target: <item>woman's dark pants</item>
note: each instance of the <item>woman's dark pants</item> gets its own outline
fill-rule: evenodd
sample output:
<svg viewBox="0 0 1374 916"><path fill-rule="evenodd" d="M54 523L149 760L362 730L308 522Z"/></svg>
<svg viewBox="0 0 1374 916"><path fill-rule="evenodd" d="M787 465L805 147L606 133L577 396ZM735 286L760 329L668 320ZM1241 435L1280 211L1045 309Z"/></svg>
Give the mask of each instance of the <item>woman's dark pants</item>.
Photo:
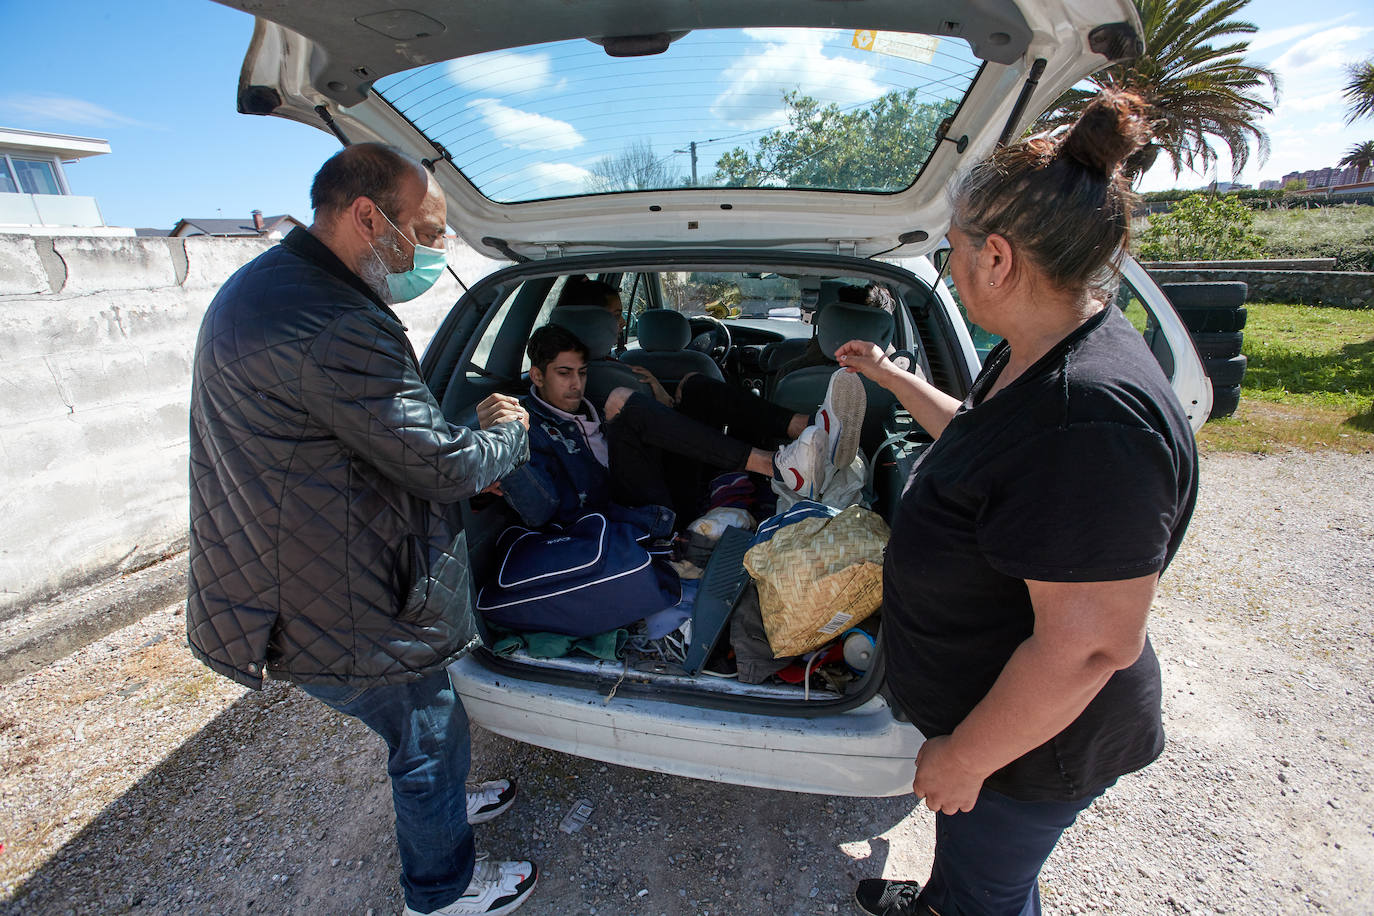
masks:
<svg viewBox="0 0 1374 916"><path fill-rule="evenodd" d="M1090 804L1105 791L1105 786L1085 798L1069 802L1023 802L983 788L972 811L951 815L937 813L935 849L931 875L917 902L916 912L925 913L921 903L942 916L1039 916L1041 910L1037 876L1061 835Z"/></svg>

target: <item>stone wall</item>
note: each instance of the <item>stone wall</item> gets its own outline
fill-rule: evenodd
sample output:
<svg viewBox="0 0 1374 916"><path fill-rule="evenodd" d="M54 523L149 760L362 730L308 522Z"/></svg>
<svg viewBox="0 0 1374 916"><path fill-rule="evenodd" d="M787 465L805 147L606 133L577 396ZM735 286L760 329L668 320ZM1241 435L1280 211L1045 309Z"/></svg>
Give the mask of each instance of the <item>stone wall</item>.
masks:
<svg viewBox="0 0 1374 916"><path fill-rule="evenodd" d="M1145 267L1158 283L1242 281L1248 284L1248 301L1297 303L1348 308L1374 308L1374 273L1312 270L1232 269L1209 268L1169 269L1146 263Z"/></svg>
<svg viewBox="0 0 1374 916"><path fill-rule="evenodd" d="M146 565L183 548L186 541L188 410L192 350L203 312L220 284L237 268L273 244L259 239L33 237L0 235L0 527L0 620L58 592ZM420 353L461 290L447 273L431 293L397 308ZM450 263L469 284L502 265L449 240Z"/></svg>

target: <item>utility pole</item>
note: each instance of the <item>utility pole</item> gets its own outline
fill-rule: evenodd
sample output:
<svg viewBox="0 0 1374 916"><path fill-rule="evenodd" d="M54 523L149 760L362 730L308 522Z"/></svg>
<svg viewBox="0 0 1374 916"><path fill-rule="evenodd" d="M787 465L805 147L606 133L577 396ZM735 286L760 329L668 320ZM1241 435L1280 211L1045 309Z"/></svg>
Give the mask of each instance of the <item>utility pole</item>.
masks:
<svg viewBox="0 0 1374 916"><path fill-rule="evenodd" d="M691 186L695 187L698 183L697 168L697 141L694 140L689 142L688 149L675 149L673 153L690 153L691 163ZM713 141L703 141L707 143Z"/></svg>

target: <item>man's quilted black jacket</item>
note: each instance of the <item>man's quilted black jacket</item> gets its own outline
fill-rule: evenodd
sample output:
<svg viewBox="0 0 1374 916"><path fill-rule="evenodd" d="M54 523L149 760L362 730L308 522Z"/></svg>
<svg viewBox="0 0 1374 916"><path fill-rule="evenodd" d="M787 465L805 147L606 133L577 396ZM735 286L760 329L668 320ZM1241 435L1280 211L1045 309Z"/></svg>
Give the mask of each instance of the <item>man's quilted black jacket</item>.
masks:
<svg viewBox="0 0 1374 916"><path fill-rule="evenodd" d="M208 308L195 350L190 425L190 543L187 627L191 650L211 668L250 687L261 687L264 674L304 683L360 685L406 681L440 668L475 644L465 541L456 502L488 486L528 458L527 432L516 422L481 432L450 426L419 374L418 363L398 318L314 236L298 228L280 244L243 267L225 283Z"/></svg>

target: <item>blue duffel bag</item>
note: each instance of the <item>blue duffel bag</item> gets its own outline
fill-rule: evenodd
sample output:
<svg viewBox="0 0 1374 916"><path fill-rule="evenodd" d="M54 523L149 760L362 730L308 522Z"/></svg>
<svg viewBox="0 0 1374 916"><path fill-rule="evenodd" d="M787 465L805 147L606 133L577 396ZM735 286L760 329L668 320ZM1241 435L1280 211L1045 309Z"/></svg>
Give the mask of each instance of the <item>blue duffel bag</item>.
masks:
<svg viewBox="0 0 1374 916"><path fill-rule="evenodd" d="M486 621L509 630L547 632L583 637L625 626L678 603L682 595L679 577L664 560L654 557L641 542L648 536L631 524L609 520L599 512L584 516L565 529L538 531L515 526L503 533L497 544L497 555L502 557L493 579L480 588L476 605Z"/></svg>

